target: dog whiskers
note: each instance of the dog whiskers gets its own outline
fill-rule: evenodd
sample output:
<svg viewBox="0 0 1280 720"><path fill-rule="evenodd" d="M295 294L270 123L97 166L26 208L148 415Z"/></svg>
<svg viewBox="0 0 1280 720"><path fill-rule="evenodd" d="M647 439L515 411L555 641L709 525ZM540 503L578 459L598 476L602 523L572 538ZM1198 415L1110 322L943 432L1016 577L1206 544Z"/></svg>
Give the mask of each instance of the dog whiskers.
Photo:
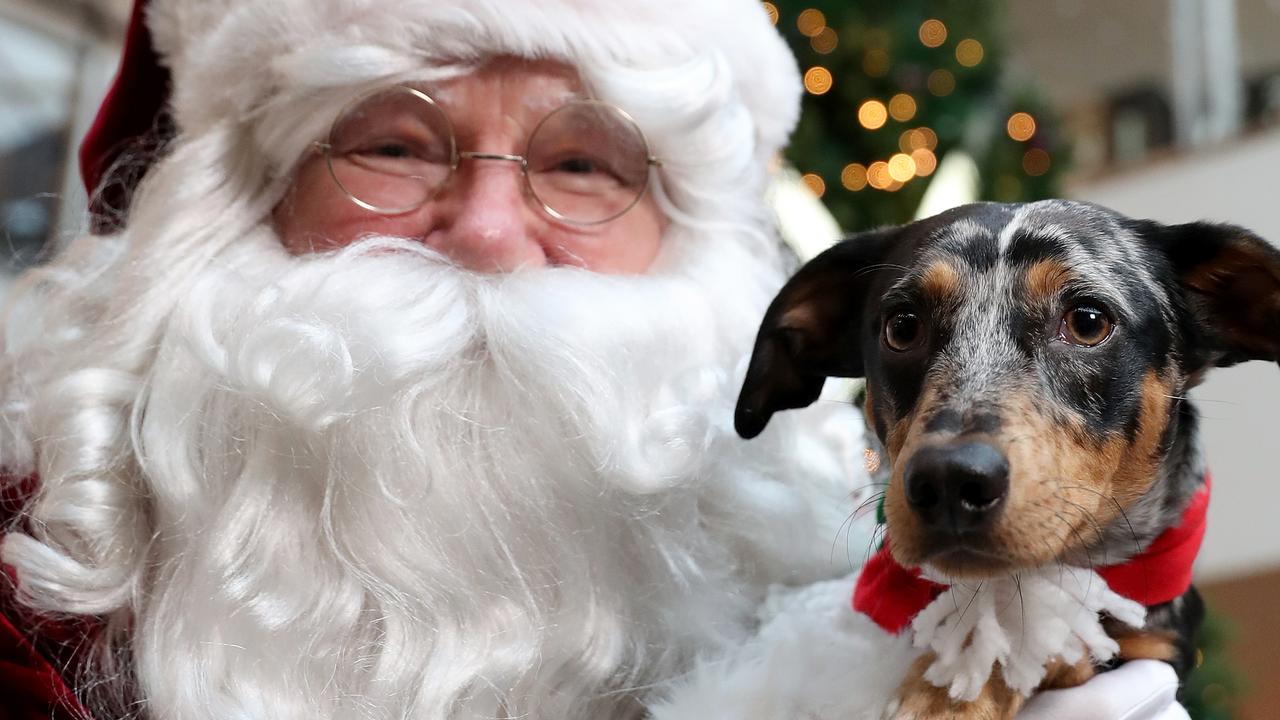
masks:
<svg viewBox="0 0 1280 720"><path fill-rule="evenodd" d="M1081 548L1085 554L1089 570L1096 571L1096 566L1088 549L1081 539ZM1068 520L1059 512L1055 511L1055 516L1076 533L1078 539L1080 538L1079 534ZM1055 560L1059 568L1060 574L1065 567L1065 563L1060 556ZM1092 575L1090 575L1090 583L1083 597L1088 597L1092 590ZM1066 539L1065 535L1062 539L1065 544ZM1082 601L1081 607L1085 607ZM1061 582L1061 574L1060 575L1060 584Z"/></svg>
<svg viewBox="0 0 1280 720"><path fill-rule="evenodd" d="M960 613L952 629L953 634L961 624L965 616L975 601L984 586L984 581L979 581L977 585L973 590L971 597L965 607ZM952 592L950 593L954 602L955 597L954 588L964 586L953 583L951 583ZM958 603L955 609L959 611Z"/></svg>
<svg viewBox="0 0 1280 720"><path fill-rule="evenodd" d="M1075 524L1071 523L1059 510L1053 508L1054 516L1064 524L1069 532L1074 534L1079 544L1080 549L1084 553L1090 569L1092 569L1096 567L1089 549L1089 545L1085 541ZM1069 546L1067 535L1063 535L1060 540L1064 549ZM1061 552L1056 557L1061 563Z"/></svg>
<svg viewBox="0 0 1280 720"><path fill-rule="evenodd" d="M887 527L879 524L873 531L870 539L867 545L862 562L858 567L865 566L874 552L876 547L880 544L887 532ZM846 544L847 561L851 569L854 568L851 550Z"/></svg>
<svg viewBox="0 0 1280 720"><path fill-rule="evenodd" d="M886 491L880 491L862 502L857 506L849 516L848 521L851 522L861 516L868 507L876 506L886 495Z"/></svg>
<svg viewBox="0 0 1280 720"><path fill-rule="evenodd" d="M1171 399L1185 401L1193 401L1199 403L1213 403L1231 405L1238 405L1238 403L1229 400L1202 398L1200 397L1192 398L1189 396L1163 394L1164 397Z"/></svg>
<svg viewBox="0 0 1280 720"><path fill-rule="evenodd" d="M847 493L851 497L855 496L864 490L870 488L878 487L887 488L889 484L888 482L872 482L856 488Z"/></svg>
<svg viewBox="0 0 1280 720"><path fill-rule="evenodd" d="M1085 485L1065 485L1063 477L1052 476L1051 479L1055 486L1053 497L1075 506L1082 514L1086 515L1095 528L1096 541L1100 542L1105 539L1106 533L1096 515L1064 495L1064 491L1076 489L1082 490L1092 493L1102 499L1113 503L1122 516L1124 515L1123 509L1113 497Z"/></svg>
<svg viewBox="0 0 1280 720"><path fill-rule="evenodd" d="M882 491L875 494L860 504L847 516L838 529L832 542L829 560L834 560L835 549L842 533L846 536L846 557L852 564L852 554L848 546L851 533L846 531L857 519L868 505L876 503L886 494ZM869 487L887 484L881 483L872 483L863 487ZM856 492L864 488L859 488Z"/></svg>
<svg viewBox="0 0 1280 720"><path fill-rule="evenodd" d="M1079 489L1091 492L1112 503L1125 523L1133 541L1135 553L1141 553L1141 543L1131 522L1123 507L1113 495L1105 494L1093 488L1086 486L1069 486L1059 485L1063 489Z"/></svg>
<svg viewBox="0 0 1280 720"><path fill-rule="evenodd" d="M1019 574L1015 572L1012 575L1017 591L1020 608L1021 627L1020 640L1020 653L1025 647L1025 642L1027 633L1026 612L1025 600L1022 589L1021 580Z"/></svg>
<svg viewBox="0 0 1280 720"><path fill-rule="evenodd" d="M1055 497L1069 505L1080 513L1081 517L1091 525L1094 533L1093 542L1097 543L1105 537L1105 532L1095 515L1082 505L1067 498L1060 495L1055 494Z"/></svg>
<svg viewBox="0 0 1280 720"><path fill-rule="evenodd" d="M862 268L854 273L850 278L858 278L864 275L883 270L893 270L906 271L910 268L899 264L887 263L882 263L878 264L873 264L866 267Z"/></svg>

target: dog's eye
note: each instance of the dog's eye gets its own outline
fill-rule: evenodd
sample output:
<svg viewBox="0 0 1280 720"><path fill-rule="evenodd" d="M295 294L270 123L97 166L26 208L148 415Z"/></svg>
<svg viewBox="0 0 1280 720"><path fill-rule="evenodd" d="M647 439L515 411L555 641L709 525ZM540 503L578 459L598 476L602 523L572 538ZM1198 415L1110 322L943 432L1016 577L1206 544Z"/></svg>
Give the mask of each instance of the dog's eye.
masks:
<svg viewBox="0 0 1280 720"><path fill-rule="evenodd" d="M885 323L884 332L884 342L891 349L898 352L904 352L916 346L923 337L922 323L918 317L912 313L902 312L890 316Z"/></svg>
<svg viewBox="0 0 1280 720"><path fill-rule="evenodd" d="M1062 318L1059 330L1060 339L1077 346L1090 347L1097 346L1109 338L1115 326L1105 311L1094 305L1083 304L1071 308Z"/></svg>

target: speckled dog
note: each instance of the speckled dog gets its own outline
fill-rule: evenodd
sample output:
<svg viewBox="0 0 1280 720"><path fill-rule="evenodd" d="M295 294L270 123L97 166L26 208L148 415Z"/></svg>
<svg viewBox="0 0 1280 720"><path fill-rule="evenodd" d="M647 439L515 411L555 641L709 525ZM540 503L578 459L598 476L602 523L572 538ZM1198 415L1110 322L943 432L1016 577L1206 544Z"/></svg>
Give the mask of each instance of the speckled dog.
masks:
<svg viewBox="0 0 1280 720"><path fill-rule="evenodd" d="M812 404L828 376L867 378L866 416L892 462L885 501L891 563L953 578L981 581L1044 566L1122 567L1180 524L1207 481L1197 443L1197 415L1186 395L1208 369L1251 360L1280 361L1280 252L1242 227L1201 223L1171 226L1127 218L1099 206L1060 200L1021 205L976 204L902 227L872 231L844 241L805 265L777 296L763 321L737 409L735 426L746 439L761 433L775 411ZM1136 629L1103 617L1103 626L1119 645L1118 659L1155 658L1169 662L1184 676L1194 662L1193 634L1204 613L1185 561L1187 582L1172 599L1135 591L1149 608L1145 627ZM1025 699L994 672L976 700L962 703L923 678L932 656L918 662L900 690L896 717L1011 718ZM1078 685L1100 669L1088 655L1078 661L1049 663L1040 688ZM1136 571L1149 587L1154 565Z"/></svg>

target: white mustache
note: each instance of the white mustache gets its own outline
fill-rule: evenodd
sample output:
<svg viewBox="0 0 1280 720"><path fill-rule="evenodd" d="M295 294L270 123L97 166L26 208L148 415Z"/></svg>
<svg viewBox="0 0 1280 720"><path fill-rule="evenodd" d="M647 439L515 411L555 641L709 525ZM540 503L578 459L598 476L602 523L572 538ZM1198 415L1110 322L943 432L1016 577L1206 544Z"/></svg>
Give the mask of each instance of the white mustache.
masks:
<svg viewBox="0 0 1280 720"><path fill-rule="evenodd" d="M184 348L227 389L256 399L300 428L315 433L409 392L465 407L467 392L494 395L499 389L447 387L464 381L506 384L503 401L512 412L522 404L550 405L596 440L593 451L602 469L611 464L618 480L655 490L690 471L689 463L726 429L732 377L741 349L725 347L719 335L721 301L684 277L605 276L573 268L540 269L498 276L465 271L417 243L378 237L330 254L296 258L277 253L268 261L259 251L228 259L227 265L200 280L174 316ZM516 418L488 418L476 410L474 422L499 422Z"/></svg>

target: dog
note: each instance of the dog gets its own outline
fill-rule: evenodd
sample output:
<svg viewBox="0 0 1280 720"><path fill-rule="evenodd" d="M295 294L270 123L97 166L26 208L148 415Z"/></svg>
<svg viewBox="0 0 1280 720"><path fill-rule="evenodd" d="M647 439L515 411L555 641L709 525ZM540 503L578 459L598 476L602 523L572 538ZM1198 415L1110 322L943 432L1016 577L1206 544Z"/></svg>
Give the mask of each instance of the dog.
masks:
<svg viewBox="0 0 1280 720"><path fill-rule="evenodd" d="M1209 369L1254 360L1280 362L1280 251L1242 227L1205 223L1175 225L1132 219L1094 204L1053 200L1026 204L973 203L905 226L877 229L844 240L803 266L781 290L763 318L736 409L735 428L747 440L762 432L773 413L814 403L827 377L866 378L864 414L890 461L883 503L888 537L884 560L904 576L981 583L1042 568L1111 566L1137 580L1137 596L1163 576L1134 560L1163 542L1198 508L1200 526L1182 531L1182 585L1163 583L1177 596L1148 598L1145 624L1135 627L1104 614L1096 620L1119 649L1112 663L1144 657L1167 661L1184 677L1195 663L1194 634L1205 612L1190 579L1190 563L1202 534L1207 475L1197 442L1197 413L1186 396ZM911 667L888 714L896 718L1012 718L1029 694L1044 688L1076 686L1104 668L1089 654L1046 662L1038 686L1017 690L996 667L982 687L960 701L926 674L938 655L928 651ZM877 589L858 589L874 605Z"/></svg>

